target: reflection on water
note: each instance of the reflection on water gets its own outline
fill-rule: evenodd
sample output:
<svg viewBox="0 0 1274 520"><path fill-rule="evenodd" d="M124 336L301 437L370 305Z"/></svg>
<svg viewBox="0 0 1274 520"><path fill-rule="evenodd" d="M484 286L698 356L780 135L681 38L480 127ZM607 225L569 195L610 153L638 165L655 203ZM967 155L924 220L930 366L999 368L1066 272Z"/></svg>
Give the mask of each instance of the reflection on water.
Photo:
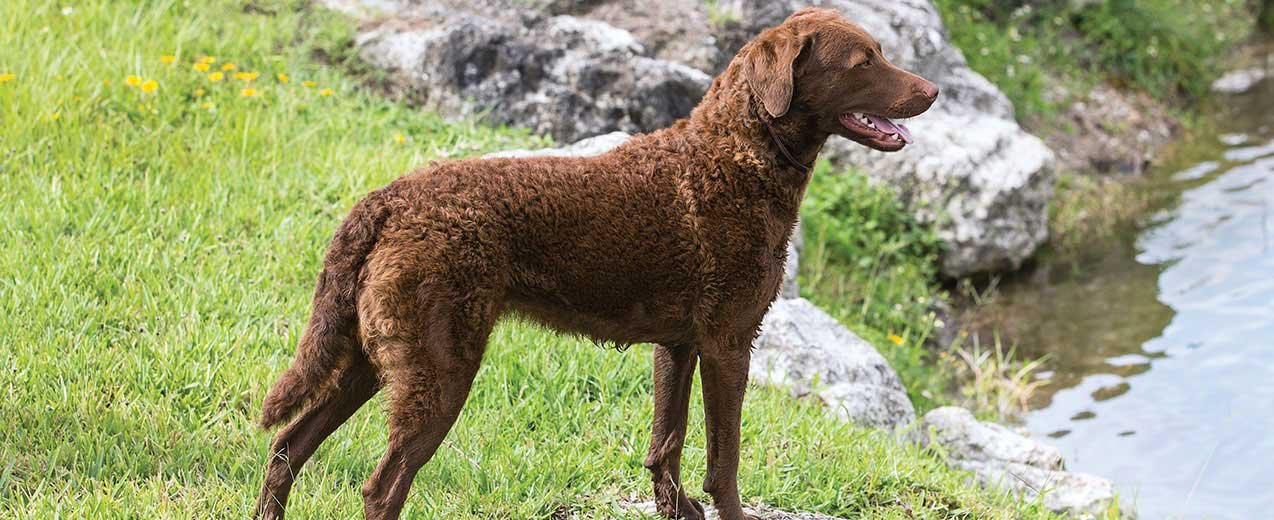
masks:
<svg viewBox="0 0 1274 520"><path fill-rule="evenodd" d="M1163 209L1148 219L1137 234L1099 247L1078 264L1043 265L1003 289L992 312L994 325L1027 356L1048 355L1049 384L1025 419L1028 430L1061 446L1071 469L1112 478L1120 487L1124 503L1135 502L1142 518L1269 518L1274 511L1274 316L1274 84L1267 82L1254 92L1227 100L1215 123L1225 133L1199 137L1189 162L1160 173L1150 189L1166 197Z"/></svg>

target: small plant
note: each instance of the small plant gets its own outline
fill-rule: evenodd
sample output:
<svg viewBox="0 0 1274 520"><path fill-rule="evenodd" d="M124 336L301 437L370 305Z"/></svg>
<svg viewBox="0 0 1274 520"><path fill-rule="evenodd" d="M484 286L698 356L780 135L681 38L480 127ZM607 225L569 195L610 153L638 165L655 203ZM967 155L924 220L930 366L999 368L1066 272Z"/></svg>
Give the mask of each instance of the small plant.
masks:
<svg viewBox="0 0 1274 520"><path fill-rule="evenodd" d="M968 401L967 406L982 413L994 413L996 418L1014 418L1029 410L1030 399L1038 388L1044 385L1044 381L1034 380L1034 376L1046 358L1039 359L1023 363L1015 359L1016 349L1011 347L1006 350L997 335L990 346L982 346L977 335L973 335L970 349L958 344L952 346L951 351L942 353L942 358L954 367L960 395Z"/></svg>
<svg viewBox="0 0 1274 520"><path fill-rule="evenodd" d="M1114 236L1133 225L1139 215L1144 214L1151 201L1136 184L1103 178L1065 173L1058 179L1049 217L1050 245L1054 252L1066 256L1078 251L1083 245Z"/></svg>
<svg viewBox="0 0 1274 520"><path fill-rule="evenodd" d="M736 23L740 21L740 14L736 11L722 6L720 0L705 0L704 4L709 22L712 27L720 28L732 23Z"/></svg>

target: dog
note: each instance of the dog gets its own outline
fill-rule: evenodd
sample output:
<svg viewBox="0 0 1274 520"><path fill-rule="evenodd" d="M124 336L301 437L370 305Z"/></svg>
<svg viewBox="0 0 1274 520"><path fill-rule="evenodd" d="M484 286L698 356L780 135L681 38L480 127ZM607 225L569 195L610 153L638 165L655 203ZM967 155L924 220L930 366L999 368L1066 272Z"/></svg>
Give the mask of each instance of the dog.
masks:
<svg viewBox="0 0 1274 520"><path fill-rule="evenodd" d="M699 364L706 420L707 475L703 486L724 520L745 520L737 483L741 413L753 340L782 280L788 243L815 158L828 137L836 134L882 152L898 151L913 140L907 128L890 120L923 114L938 97L938 86L891 64L871 35L833 10L804 9L745 44L690 115L666 129L634 137L606 154L584 158L475 159L431 164L369 194L352 208L330 244L315 291L313 309L293 362L265 397L260 425L267 429L296 416L274 439L256 509L258 517L281 518L296 474L322 441L381 389L386 390L390 430L386 454L362 489L365 517L374 520L398 518L417 471L430 460L462 410L495 322L512 314L602 342L654 344L654 418L646 466L651 473L658 512L669 517L702 519L704 508L685 494L679 477L692 378Z"/></svg>

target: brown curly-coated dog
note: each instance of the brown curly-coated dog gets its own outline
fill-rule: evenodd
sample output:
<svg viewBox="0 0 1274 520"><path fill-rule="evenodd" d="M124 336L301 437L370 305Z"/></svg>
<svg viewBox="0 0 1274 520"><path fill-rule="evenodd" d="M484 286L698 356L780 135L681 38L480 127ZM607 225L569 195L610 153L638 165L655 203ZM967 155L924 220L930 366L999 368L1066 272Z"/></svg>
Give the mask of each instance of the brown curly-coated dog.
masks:
<svg viewBox="0 0 1274 520"><path fill-rule="evenodd" d="M635 137L611 152L596 157L467 160L430 165L368 195L353 208L332 241L315 292L313 313L292 364L266 396L261 424L268 428L305 410L275 437L256 514L281 519L294 477L319 444L381 388L387 388L390 431L387 453L362 490L368 519L398 518L416 472L431 458L462 410L494 324L504 314L517 314L565 331L619 344L654 343L654 416L647 466L652 473L658 510L669 517L702 518L704 508L681 491L680 466L693 372L700 362L706 422L707 477L704 486L725 520L745 519L737 489L740 419L753 338L779 287L789 238L814 160L829 135L840 135L881 151L899 151L912 140L906 128L887 119L913 117L927 110L939 92L934 84L889 64L872 36L832 10L805 9L745 45L690 116L663 130Z"/></svg>

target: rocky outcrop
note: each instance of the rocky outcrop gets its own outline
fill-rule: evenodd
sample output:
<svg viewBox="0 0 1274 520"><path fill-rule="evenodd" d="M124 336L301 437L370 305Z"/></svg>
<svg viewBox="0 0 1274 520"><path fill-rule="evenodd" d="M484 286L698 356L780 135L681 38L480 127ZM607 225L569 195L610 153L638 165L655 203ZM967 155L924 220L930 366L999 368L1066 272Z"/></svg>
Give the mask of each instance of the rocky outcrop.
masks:
<svg viewBox="0 0 1274 520"><path fill-rule="evenodd" d="M1032 498L1041 497L1043 505L1053 511L1076 517L1103 516L1116 501L1115 488L1110 481L1093 475L1065 472L1061 453L1054 447L1016 434L1002 426L978 421L970 412L961 408L945 407L931 411L918 421L908 434L920 446L939 446L952 465L974 473L978 482L985 486L993 486Z"/></svg>
<svg viewBox="0 0 1274 520"><path fill-rule="evenodd" d="M755 381L787 388L794 397L812 396L818 398L835 416L866 426L891 429L909 424L915 417L914 409L896 373L874 348L810 302L800 297L777 299L765 317L760 334L754 343L750 376Z"/></svg>
<svg viewBox="0 0 1274 520"><path fill-rule="evenodd" d="M393 84L424 106L455 116L478 116L491 123L523 126L566 142L611 131L644 132L668 126L693 108L709 86L712 77L687 65L648 57L646 49L631 33L602 22L567 15L545 16L516 3L486 2L437 2L409 4L380 0L328 0L366 19L355 41L364 61L388 72Z"/></svg>
<svg viewBox="0 0 1274 520"><path fill-rule="evenodd" d="M836 163L861 169L894 187L921 221L933 224L948 248L942 264L944 273L954 276L1016 267L1047 239L1047 207L1054 179L1054 155L1041 140L1023 130L1014 119L1011 103L994 85L968 67L961 53L949 42L938 12L928 0L722 0L720 8L735 13L728 17L737 20L720 40L740 43L764 27L776 24L801 7L812 5L836 9L863 26L880 41L889 60L940 85L943 93L929 112L908 122L917 141L895 155L875 152L842 139L831 139L824 154Z"/></svg>

